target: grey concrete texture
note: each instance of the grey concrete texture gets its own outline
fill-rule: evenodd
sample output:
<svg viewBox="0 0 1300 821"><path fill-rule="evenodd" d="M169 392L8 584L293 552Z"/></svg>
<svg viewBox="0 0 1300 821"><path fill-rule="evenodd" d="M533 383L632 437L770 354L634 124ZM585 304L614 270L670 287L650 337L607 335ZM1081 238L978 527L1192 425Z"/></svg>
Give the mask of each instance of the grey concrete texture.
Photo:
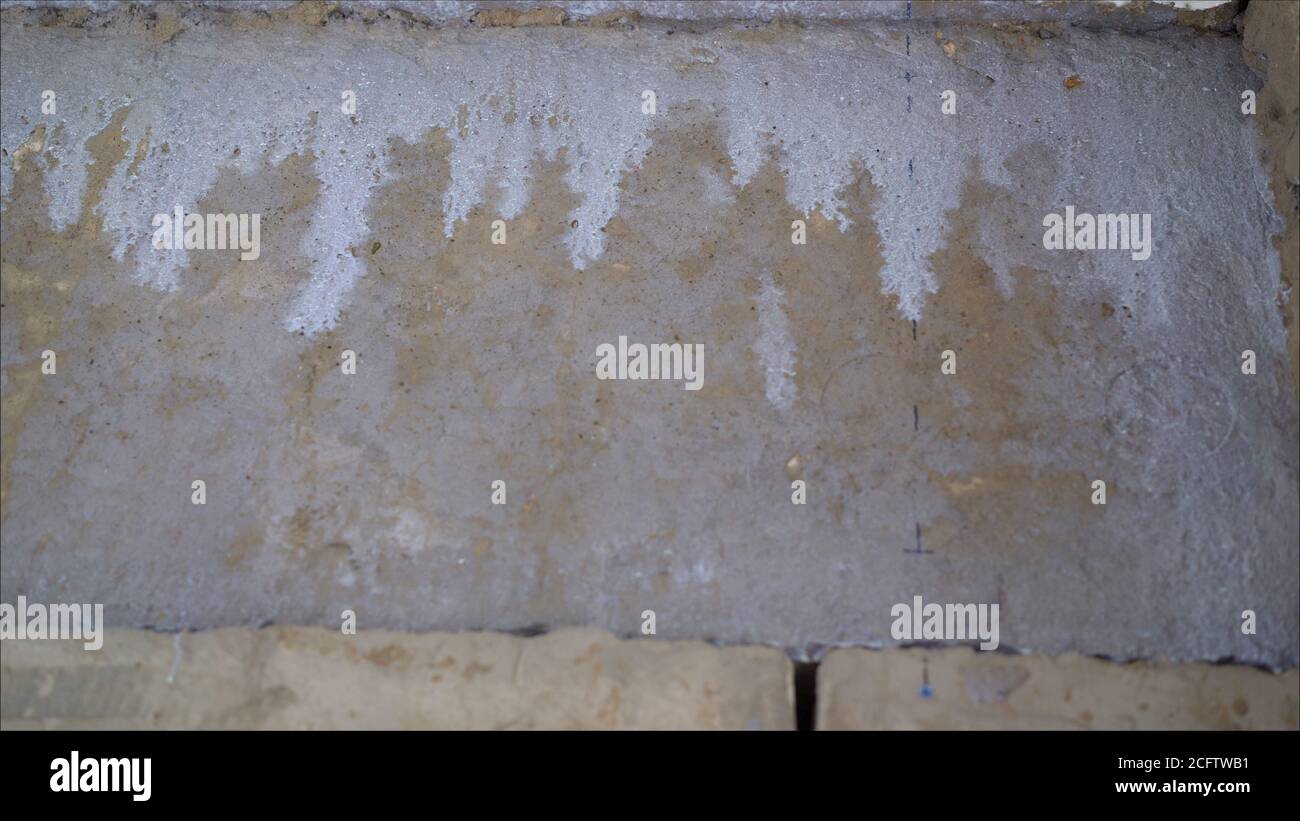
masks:
<svg viewBox="0 0 1300 821"><path fill-rule="evenodd" d="M1059 23L1145 32L1171 25L1190 25L1205 28L1225 29L1242 4L1237 0L1199 0L1033 0L759 0L4 0L8 7L102 18L140 8L147 12L184 13L194 10L207 14L246 17L294 11L303 2L318 6L330 13L359 16L364 19L391 18L442 25L464 22L492 25L547 25L616 20L664 20L682 23L742 20L764 21L781 20L838 22L863 21L906 21L1014 23Z"/></svg>
<svg viewBox="0 0 1300 821"><path fill-rule="evenodd" d="M1259 88L1234 38L1182 28L1147 32L910 22L672 24L622 21L586 27L416 27L398 19L327 18L295 10L232 23L126 14L103 26L67 24L9 8L2 19L4 191L0 257L3 424L0 599L104 602L110 624L175 630L269 623L336 626L346 608L367 628L461 630L590 625L632 636L652 608L660 637L769 644L814 657L829 645L889 645L894 602L1000 602L1003 648L1295 666L1300 628L1297 418L1273 238L1281 225L1242 90ZM160 253L149 246L150 218L181 204L188 211L261 214L261 257L243 262L234 251ZM596 349L618 339L704 344L704 387L596 379ZM1082 212L1151 213L1154 253L1045 251L1042 218L1070 204ZM791 505L791 480L807 481L808 504ZM357 90L357 115L339 113L343 89ZM41 114L42 90L58 92L58 115ZM340 373L342 350L360 354L356 375ZM807 220L808 244L791 244L793 219ZM207 505L190 504L192 480L207 482ZM41 375L43 350L58 352L58 374ZM1107 505L1090 503L1094 479L1108 482ZM940 92L956 91L957 114L942 115ZM1241 374L1242 350L1256 351L1258 373ZM956 351L957 374L940 374L942 351ZM506 219L508 242L491 244L493 220ZM506 482L507 505L491 504L491 482ZM1258 633L1241 633L1245 609L1257 612ZM655 115L640 110L645 89L657 92Z"/></svg>
<svg viewBox="0 0 1300 821"><path fill-rule="evenodd" d="M126 630L109 631L102 652L85 653L77 642L6 641L0 664L0 728L11 729L671 729L790 730L795 726L790 659L777 649L756 647L715 648L700 642L622 641L601 630L572 628L532 639L491 633L419 634L361 631L352 636L318 628L270 628L263 630L225 629L190 635Z"/></svg>

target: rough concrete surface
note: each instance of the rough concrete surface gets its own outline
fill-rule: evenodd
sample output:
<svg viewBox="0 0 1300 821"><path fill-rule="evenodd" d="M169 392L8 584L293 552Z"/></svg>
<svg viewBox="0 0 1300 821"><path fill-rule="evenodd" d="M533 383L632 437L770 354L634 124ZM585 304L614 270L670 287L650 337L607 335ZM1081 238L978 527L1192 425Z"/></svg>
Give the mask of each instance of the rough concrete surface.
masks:
<svg viewBox="0 0 1300 821"><path fill-rule="evenodd" d="M1243 19L1243 58L1266 82L1260 93L1257 124L1263 137L1265 159L1272 171L1271 181L1277 212L1286 218L1286 232L1274 239L1281 261L1281 281L1286 293L1278 300L1285 306L1294 392L1300 384L1300 333L1296 332L1300 309L1300 2L1260 2L1249 5Z"/></svg>
<svg viewBox="0 0 1300 821"><path fill-rule="evenodd" d="M530 639L493 633L421 634L362 631L353 636L316 628L268 628L263 630L225 629L205 633L168 635L138 630L109 631L103 652L84 652L77 642L6 642L0 668L5 683L0 700L0 725L7 729L624 729L793 729L794 721L791 662L780 650L757 647L715 648L699 642L621 641L604 631L574 628Z"/></svg>
<svg viewBox="0 0 1300 821"><path fill-rule="evenodd" d="M616 17L599 26L440 24L294 5L288 11L217 20L201 9L58 15L6 6L0 27L3 113L0 598L105 603L110 625L191 629L268 623L335 626L346 608L367 628L461 630L588 624L631 635L653 608L661 638L764 643L811 655L832 644L890 644L890 605L907 601L1000 602L1004 648L1295 666L1300 616L1297 406L1281 312L1280 217L1254 123L1240 111L1240 91L1261 88L1235 37L1191 28L1127 29L896 20L665 23ZM261 257L241 262L236 251L155 251L150 218L178 206L203 212L261 213ZM1081 211L1151 213L1153 253L1044 251L1042 218L1070 204ZM595 348L618 339L704 344L704 385L597 380ZM794 478L808 482L808 505L789 503ZM791 244L793 219L808 220L808 245ZM1108 482L1108 504L1091 505L1092 480ZM356 375L339 372L343 349L359 353ZM192 480L207 482L206 506L190 504ZM939 374L943 350L957 352L957 374ZM356 90L357 114L340 113L341 91ZM58 115L41 114L43 90L57 92ZM941 91L956 91L957 114L940 113ZM58 352L57 375L40 373L45 349ZM1240 373L1242 350L1257 352L1256 375ZM1244 609L1258 613L1258 634L1241 634ZM492 506L490 483L501 479L509 501ZM489 241L495 219L509 227L504 246ZM642 114L643 90L656 91L657 113Z"/></svg>
<svg viewBox="0 0 1300 821"><path fill-rule="evenodd" d="M881 653L848 648L829 652L817 672L816 728L829 730L992 729L1038 730L1053 729L1142 730L1186 729L1215 730L1300 730L1300 673L1294 670L1276 674L1243 666L1138 662L1121 664L1069 654L1057 657L981 653L965 648L912 648Z"/></svg>

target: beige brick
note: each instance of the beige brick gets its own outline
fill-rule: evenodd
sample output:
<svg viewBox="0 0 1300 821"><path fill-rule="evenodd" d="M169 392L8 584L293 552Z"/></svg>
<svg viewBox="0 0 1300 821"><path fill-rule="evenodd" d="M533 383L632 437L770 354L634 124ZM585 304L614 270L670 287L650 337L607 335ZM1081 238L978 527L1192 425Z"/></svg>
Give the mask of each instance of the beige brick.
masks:
<svg viewBox="0 0 1300 821"><path fill-rule="evenodd" d="M201 633L168 635L145 631L108 631L103 651L87 652L76 642L5 641L0 650L0 723L4 729L35 728L623 728L790 729L794 725L790 661L782 652L762 647L719 648L698 642L623 641L599 629L570 629L530 639L495 633L419 634L372 631L350 636L317 628L271 628L262 630L224 629Z"/></svg>
<svg viewBox="0 0 1300 821"><path fill-rule="evenodd" d="M828 654L818 671L817 728L828 729L1296 729L1300 721L1300 676L1295 669L1276 675L1250 667L1200 664L1115 663L1073 654L1056 657L989 654L965 648L935 650L837 650ZM933 693L927 699L920 692L927 679Z"/></svg>

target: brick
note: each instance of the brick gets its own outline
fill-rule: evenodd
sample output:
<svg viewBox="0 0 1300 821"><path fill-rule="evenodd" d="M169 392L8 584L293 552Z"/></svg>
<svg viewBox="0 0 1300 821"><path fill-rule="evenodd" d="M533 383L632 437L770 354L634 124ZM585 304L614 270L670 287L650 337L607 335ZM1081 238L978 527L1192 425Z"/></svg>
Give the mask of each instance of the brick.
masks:
<svg viewBox="0 0 1300 821"><path fill-rule="evenodd" d="M1300 673L1293 669L1277 675L1247 666L1196 664L1116 663L1072 654L1060 656L989 654L963 648L936 650L836 650L828 654L818 671L817 722L818 729L1296 729L1300 722ZM930 696L921 692L928 680Z"/></svg>
<svg viewBox="0 0 1300 821"><path fill-rule="evenodd" d="M108 631L103 651L89 653L73 642L5 641L0 659L0 724L3 728L438 729L791 729L794 723L790 660L780 651L759 647L718 648L701 642L625 641L596 629L568 629L530 639L499 633L440 634L363 631L352 637L319 628L270 628L261 630L233 629L171 635L135 630Z"/></svg>

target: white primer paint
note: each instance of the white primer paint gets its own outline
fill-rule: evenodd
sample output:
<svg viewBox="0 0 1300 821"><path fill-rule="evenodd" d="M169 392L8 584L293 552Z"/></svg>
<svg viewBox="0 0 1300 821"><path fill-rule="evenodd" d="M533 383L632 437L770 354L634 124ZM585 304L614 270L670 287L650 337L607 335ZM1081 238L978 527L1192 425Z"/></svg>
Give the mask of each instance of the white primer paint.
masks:
<svg viewBox="0 0 1300 821"><path fill-rule="evenodd" d="M774 282L770 273L764 272L760 278L760 291L758 299L759 317L759 337L755 348L764 369L766 398L780 410L788 410L798 398L798 390L794 381L796 360L796 348L783 307L784 292Z"/></svg>
<svg viewBox="0 0 1300 821"><path fill-rule="evenodd" d="M791 209L806 216L818 210L845 231L854 227L845 193L865 169L880 192L872 211L884 258L879 285L906 319L918 320L939 283L928 259L947 239L946 211L956 207L965 170L959 161L977 145L989 183L1008 184L1005 163L1019 145L1001 138L1005 125L994 105L967 107L957 129L932 105L904 106L907 95L923 101L938 88L956 87L961 94L1006 93L1018 80L1009 76L987 93L978 73L947 59L919 37L910 55L886 32L866 28L790 31L778 45L764 46L719 33L706 38L659 37L654 49L628 49L632 33L611 29L435 29L412 32L399 25L343 23L303 36L300 26L282 25L238 31L217 27L159 45L130 32L106 29L97 48L76 47L86 34L75 29L4 26L1 142L11 157L41 123L46 124L45 177L53 225L66 231L81 212L91 158L85 143L126 107L122 136L130 148L112 173L97 212L114 240L114 254L141 284L165 291L178 289L189 258L183 249L160 253L149 247L150 217L162 207L195 211L224 168L252 175L299 152L310 153L322 188L296 254L309 260L310 274L284 319L286 329L313 334L334 327L367 266L353 251L370 239L367 212L372 192L393 177L388 162L390 141L418 142L440 127L451 141L450 184L439 202L449 237L473 209L484 205L507 219L520 215L531 194L534 162L564 158L567 183L577 200L564 241L572 265L580 270L604 254L604 228L619 206L621 182L646 157L655 128L671 128L679 106L703 106L717 114L732 168L714 181L719 203L753 179L764 162L775 162L784 174ZM1135 281L1130 270L1104 258L1074 287L1116 292L1131 303L1149 302L1160 317L1166 285L1158 279ZM1091 86L1067 96L1056 82L1018 89L1015 104L1026 111L1086 106ZM1136 208L1160 182L1145 164L1104 192L1115 207ZM1072 139L1083 145L1143 144L1144 134L1120 134L1088 119L1076 119ZM1004 293L1011 294L1010 257L989 259ZM50 87L59 95L58 115L39 115L40 93ZM1156 228L1173 223L1172 204L1153 204ZM10 162L0 164L0 196L8 197L14 177ZM340 113L340 91L356 92L356 117ZM640 112L642 90L654 89L658 103L654 116ZM1149 75L1160 70L1134 54L1128 69ZM1054 139L1025 124L1025 141ZM231 60L240 52L260 54L259 60ZM901 79L923 67L932 76ZM1055 184L1076 178L1067 167ZM137 145L146 150L133 170Z"/></svg>

